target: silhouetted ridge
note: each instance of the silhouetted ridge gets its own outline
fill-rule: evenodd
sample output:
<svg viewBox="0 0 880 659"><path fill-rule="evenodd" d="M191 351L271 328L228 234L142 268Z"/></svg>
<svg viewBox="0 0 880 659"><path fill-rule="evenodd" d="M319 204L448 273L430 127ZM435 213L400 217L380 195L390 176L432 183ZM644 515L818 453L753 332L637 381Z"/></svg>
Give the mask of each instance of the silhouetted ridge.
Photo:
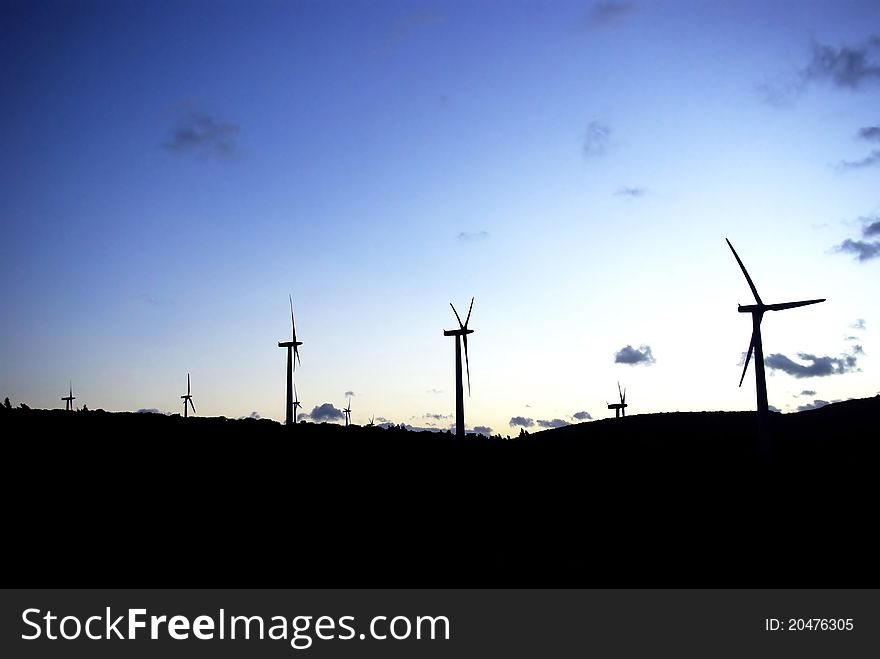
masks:
<svg viewBox="0 0 880 659"><path fill-rule="evenodd" d="M769 461L758 452L755 412L712 412L639 415L556 428L509 440L358 426L298 424L296 434L274 421L151 414L0 409L7 465L15 465L6 498L11 503L7 526L13 576L57 586L413 586L866 587L879 585L874 536L878 442L871 432L880 413L880 397L829 405L813 411L769 416L778 450Z"/></svg>

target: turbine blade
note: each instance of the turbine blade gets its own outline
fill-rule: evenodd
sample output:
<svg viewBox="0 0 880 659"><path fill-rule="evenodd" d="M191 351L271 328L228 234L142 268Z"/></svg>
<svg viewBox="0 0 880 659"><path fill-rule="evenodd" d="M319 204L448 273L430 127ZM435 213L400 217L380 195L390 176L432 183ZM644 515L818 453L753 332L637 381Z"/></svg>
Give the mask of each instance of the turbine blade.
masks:
<svg viewBox="0 0 880 659"><path fill-rule="evenodd" d="M451 306L457 320L461 329L465 328L461 321L459 316L453 304L450 301L450 306Z"/></svg>
<svg viewBox="0 0 880 659"><path fill-rule="evenodd" d="M826 299L812 299L814 300L809 300L793 302L772 304L766 306L766 310L783 310L824 302Z"/></svg>
<svg viewBox="0 0 880 659"><path fill-rule="evenodd" d="M754 347L755 341L755 336L754 332L753 332L747 354L741 378L739 385L741 388L746 372L747 368L749 364Z"/></svg>
<svg viewBox="0 0 880 659"><path fill-rule="evenodd" d="M186 399L188 400L194 414L196 413L196 410L193 403L191 398Z"/></svg>
<svg viewBox="0 0 880 659"><path fill-rule="evenodd" d="M294 400L298 402L298 396L296 390L296 386L294 382Z"/></svg>
<svg viewBox="0 0 880 659"><path fill-rule="evenodd" d="M760 305L763 305L755 286L746 269L743 263L733 247L729 240L725 238L739 265L755 298L756 302Z"/></svg>
<svg viewBox="0 0 880 659"><path fill-rule="evenodd" d="M621 404L625 406L626 389L624 388L621 399Z"/></svg>
<svg viewBox="0 0 880 659"><path fill-rule="evenodd" d="M188 372L187 379L187 392L188 396L191 392L190 375Z"/></svg>
<svg viewBox="0 0 880 659"><path fill-rule="evenodd" d="M301 365L300 357L298 351L298 346L294 345L293 348L295 357L297 362ZM294 368L295 370L295 365Z"/></svg>
<svg viewBox="0 0 880 659"><path fill-rule="evenodd" d="M474 297L472 297L472 298L467 316L464 325L465 328L467 328L471 314L474 302Z"/></svg>
<svg viewBox="0 0 880 659"><path fill-rule="evenodd" d="M470 397L471 391L470 379L469 372L468 349L467 344L467 333L462 336L463 341L465 358L466 364L467 375L468 389L468 394Z"/></svg>
<svg viewBox="0 0 880 659"><path fill-rule="evenodd" d="M292 339L295 343L296 339L295 326L294 314L292 304L292 296L289 295L290 310L291 314L292 334Z"/></svg>

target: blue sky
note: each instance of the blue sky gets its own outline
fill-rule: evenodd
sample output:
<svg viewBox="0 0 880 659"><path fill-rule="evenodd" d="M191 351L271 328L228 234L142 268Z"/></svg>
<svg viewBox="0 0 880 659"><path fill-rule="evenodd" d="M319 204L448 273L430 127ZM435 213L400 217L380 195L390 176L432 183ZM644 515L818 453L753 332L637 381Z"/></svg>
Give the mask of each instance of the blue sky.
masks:
<svg viewBox="0 0 880 659"><path fill-rule="evenodd" d="M827 297L825 304L768 315L763 325L765 355L782 355L801 367L768 368L769 403L783 410L878 392L877 302L880 140L870 129L880 126L880 6L871 2L4 2L0 24L2 107L0 163L4 309L0 323L0 394L39 407L59 406L71 378L80 403L111 410L176 409L191 371L194 400L201 414L283 418L285 355L275 344L289 335L287 295L293 295L302 347L296 387L307 411L328 401L340 408L353 390L353 421L363 423L372 415L421 427L450 425L454 402L450 300L462 311L475 295L470 351L473 392L465 407L468 424L516 434L511 418L571 422L579 412L603 419L619 381L627 387L632 412L753 408L754 375L737 388L751 323L735 306L750 302L749 290L723 240L730 237L767 302ZM649 346L653 360L631 365L614 361L623 348Z"/></svg>

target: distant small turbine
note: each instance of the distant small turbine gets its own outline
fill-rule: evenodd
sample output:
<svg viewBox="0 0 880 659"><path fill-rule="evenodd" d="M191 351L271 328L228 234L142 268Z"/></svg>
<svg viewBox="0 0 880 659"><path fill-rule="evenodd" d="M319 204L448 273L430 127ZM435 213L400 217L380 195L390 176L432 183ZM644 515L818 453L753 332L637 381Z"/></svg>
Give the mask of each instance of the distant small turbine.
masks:
<svg viewBox="0 0 880 659"><path fill-rule="evenodd" d="M625 401L626 391L625 387L621 392L619 381L618 384L619 398L620 402L618 403L607 404L608 409L615 409L615 418L625 417L625 409L627 405Z"/></svg>
<svg viewBox="0 0 880 659"><path fill-rule="evenodd" d="M455 336L455 369L456 411L456 436L461 437L465 436L464 410L461 355L461 347L462 341L464 346L465 363L467 371L468 391L470 397L470 385L467 343L467 335L473 333L473 330L467 329L474 302L473 296L472 298L466 320L463 325L453 304L449 302L459 324L459 330L444 330L444 336Z"/></svg>
<svg viewBox="0 0 880 659"><path fill-rule="evenodd" d="M76 398L72 393L72 382L69 382L69 395L66 397L62 397L61 400L65 401L65 411L73 411L73 405L72 401Z"/></svg>
<svg viewBox="0 0 880 659"><path fill-rule="evenodd" d="M369 421L367 425L367 427L373 427L374 425L374 416L371 416Z"/></svg>
<svg viewBox="0 0 880 659"><path fill-rule="evenodd" d="M349 397L348 406L342 410L345 416L345 426L348 427L351 422L351 397Z"/></svg>
<svg viewBox="0 0 880 659"><path fill-rule="evenodd" d="M286 424L294 424L293 373L295 368L293 360L295 355L296 361L300 362L298 347L303 343L296 340L295 323L291 296L289 296L292 331L292 341L278 342L278 347L283 347L287 348L287 370L286 401L285 412Z"/></svg>
<svg viewBox="0 0 880 659"><path fill-rule="evenodd" d="M764 304L759 296L755 286L738 255L729 240L726 240L747 281L756 301L756 305L738 305L739 313L752 313L753 331L739 386L741 387L753 350L755 354L757 409L761 423L765 424L769 413L763 352L760 326L763 316L766 311L784 310L824 302L825 298L793 302L770 304Z"/></svg>
<svg viewBox="0 0 880 659"><path fill-rule="evenodd" d="M296 386L294 382L294 386L293 417L293 423L296 423L296 419L297 415L296 413L296 409L302 407L302 403L298 401L298 396L296 392Z"/></svg>
<svg viewBox="0 0 880 659"><path fill-rule="evenodd" d="M193 411L194 415L196 412L192 399L191 390L190 375L188 372L187 377L187 394L180 396L183 401L184 417L187 418L188 416L188 411L187 402Z"/></svg>

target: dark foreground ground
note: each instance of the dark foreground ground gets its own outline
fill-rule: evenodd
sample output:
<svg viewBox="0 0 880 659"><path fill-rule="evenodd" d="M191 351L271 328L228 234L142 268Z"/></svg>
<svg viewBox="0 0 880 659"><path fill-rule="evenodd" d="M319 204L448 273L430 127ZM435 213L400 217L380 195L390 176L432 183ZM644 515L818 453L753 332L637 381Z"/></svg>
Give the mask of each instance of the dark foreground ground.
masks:
<svg viewBox="0 0 880 659"><path fill-rule="evenodd" d="M2 410L0 417L4 448L4 544L6 586L129 587L832 587L880 587L878 544L880 437L880 396L772 418L773 452L760 450L753 413L671 413L585 423L511 440L471 438L459 441L447 436L372 428L306 425L288 429L272 422L85 412Z"/></svg>

